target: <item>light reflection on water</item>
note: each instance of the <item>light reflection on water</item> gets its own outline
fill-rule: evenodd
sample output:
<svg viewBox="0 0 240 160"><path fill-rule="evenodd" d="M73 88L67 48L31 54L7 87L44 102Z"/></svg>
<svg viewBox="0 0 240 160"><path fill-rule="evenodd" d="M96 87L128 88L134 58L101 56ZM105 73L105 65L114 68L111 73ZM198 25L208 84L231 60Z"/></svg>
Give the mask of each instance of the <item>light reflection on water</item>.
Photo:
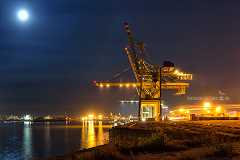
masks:
<svg viewBox="0 0 240 160"><path fill-rule="evenodd" d="M101 139L101 137L105 137L103 132L102 121L99 121L98 126L98 132L97 136L98 138L96 139Z"/></svg>
<svg viewBox="0 0 240 160"><path fill-rule="evenodd" d="M47 122L43 123L24 123L20 122L16 123L4 123L0 122L0 160L26 160L31 159L35 157L39 158L52 156L61 155L83 148L88 148L107 143L108 139L108 129L112 126L108 125L104 125L102 122L84 121L86 122L76 124L54 123Z"/></svg>
<svg viewBox="0 0 240 160"><path fill-rule="evenodd" d="M50 134L50 122L45 122L44 129L45 127L44 131L45 129L44 135L45 139L44 137L45 150L45 154L48 155L49 153L50 148L51 144L51 140L49 139L51 139Z"/></svg>
<svg viewBox="0 0 240 160"><path fill-rule="evenodd" d="M26 159L30 159L31 158L32 148L32 137L31 126L31 122L24 122L23 135L23 144L24 156Z"/></svg>
<svg viewBox="0 0 240 160"><path fill-rule="evenodd" d="M96 123L95 123L92 121L86 121L83 123L82 132L81 137L82 135L81 142L82 148L90 148L96 146L101 145L107 142L108 138L108 132L104 132L104 128L102 122L100 121Z"/></svg>

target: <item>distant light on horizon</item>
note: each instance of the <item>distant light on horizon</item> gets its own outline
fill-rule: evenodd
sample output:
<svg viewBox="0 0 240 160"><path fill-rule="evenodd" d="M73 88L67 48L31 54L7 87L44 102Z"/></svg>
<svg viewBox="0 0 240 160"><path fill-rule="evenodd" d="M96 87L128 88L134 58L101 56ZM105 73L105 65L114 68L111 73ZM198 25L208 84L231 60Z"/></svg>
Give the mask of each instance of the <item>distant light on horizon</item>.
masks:
<svg viewBox="0 0 240 160"><path fill-rule="evenodd" d="M26 121L28 121L32 120L32 119L31 115L25 115L23 119Z"/></svg>
<svg viewBox="0 0 240 160"><path fill-rule="evenodd" d="M217 114L218 113L221 113L222 111L222 107L221 106L217 106L215 110Z"/></svg>
<svg viewBox="0 0 240 160"><path fill-rule="evenodd" d="M88 120L93 120L94 119L94 115L93 114L89 114L88 116Z"/></svg>
<svg viewBox="0 0 240 160"><path fill-rule="evenodd" d="M211 103L209 102L204 102L203 106L204 110L206 110L210 109L211 105Z"/></svg>

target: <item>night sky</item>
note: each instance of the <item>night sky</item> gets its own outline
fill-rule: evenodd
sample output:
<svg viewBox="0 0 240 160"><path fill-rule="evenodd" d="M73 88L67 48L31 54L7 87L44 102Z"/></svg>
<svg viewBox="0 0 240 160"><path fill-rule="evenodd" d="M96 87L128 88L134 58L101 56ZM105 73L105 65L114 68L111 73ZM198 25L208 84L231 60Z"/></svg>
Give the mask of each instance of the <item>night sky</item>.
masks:
<svg viewBox="0 0 240 160"><path fill-rule="evenodd" d="M103 112L120 111L122 107L118 100L136 98L135 90L129 91L117 89L100 90L92 85L92 80L110 80L114 74L121 71L129 66L128 61L123 49L127 43L127 38L123 28L123 22L128 21L132 27L135 37L145 42L153 63L160 64L165 60L173 61L180 69L194 73L194 78L188 96L217 95L219 89L231 97L231 102L237 103L240 99L239 95L240 89L239 85L240 77L239 69L240 51L240 2L225 0L196 0L192 1L182 0L169 1L157 0L148 1L123 0L119 1L115 0L104 1L96 0L30 0L26 1L16 0L0 0L0 114L10 113L17 114L29 113L37 115L52 114L69 114L76 115L87 112L96 111ZM16 18L16 12L22 8L28 9L30 16L29 21L22 23ZM180 97L172 96L167 99L167 104L188 103L186 96ZM126 75L124 80L133 80L131 76Z"/></svg>

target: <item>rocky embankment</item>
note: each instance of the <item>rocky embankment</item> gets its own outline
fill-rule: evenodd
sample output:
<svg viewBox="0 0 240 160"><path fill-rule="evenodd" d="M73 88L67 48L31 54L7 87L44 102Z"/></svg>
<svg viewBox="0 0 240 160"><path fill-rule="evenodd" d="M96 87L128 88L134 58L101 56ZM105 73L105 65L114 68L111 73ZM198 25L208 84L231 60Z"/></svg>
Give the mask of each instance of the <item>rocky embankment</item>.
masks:
<svg viewBox="0 0 240 160"><path fill-rule="evenodd" d="M235 124L240 122L238 121L229 122L217 121L203 121L201 122L170 122L152 123L148 122L144 123L133 123L123 126L114 127L110 131L110 140L109 144L79 151L64 156L49 158L49 160L154 160L159 159L163 160L202 159L220 159L240 159L240 126Z"/></svg>

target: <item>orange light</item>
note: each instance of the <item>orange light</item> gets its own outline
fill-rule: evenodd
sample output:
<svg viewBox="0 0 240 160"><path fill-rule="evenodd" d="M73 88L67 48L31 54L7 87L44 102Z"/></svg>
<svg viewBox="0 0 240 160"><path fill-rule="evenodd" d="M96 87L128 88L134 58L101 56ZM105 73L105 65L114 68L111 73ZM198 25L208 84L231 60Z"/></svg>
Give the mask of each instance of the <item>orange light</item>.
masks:
<svg viewBox="0 0 240 160"><path fill-rule="evenodd" d="M180 107L179 112L184 112L186 110L182 108L181 109Z"/></svg>
<svg viewBox="0 0 240 160"><path fill-rule="evenodd" d="M107 84L106 87L109 88L110 86L110 84Z"/></svg>
<svg viewBox="0 0 240 160"><path fill-rule="evenodd" d="M129 88L130 84L126 84L126 87Z"/></svg>
<svg viewBox="0 0 240 160"><path fill-rule="evenodd" d="M221 106L217 106L215 110L217 114L218 113L221 113L222 111L222 107Z"/></svg>
<svg viewBox="0 0 240 160"><path fill-rule="evenodd" d="M90 120L94 119L94 115L93 114L89 114L88 117L89 121Z"/></svg>
<svg viewBox="0 0 240 160"><path fill-rule="evenodd" d="M99 116L98 114L98 119L101 120L102 120L103 116L100 114Z"/></svg>
<svg viewBox="0 0 240 160"><path fill-rule="evenodd" d="M203 106L204 110L209 110L207 109L211 108L211 103L209 102L204 102Z"/></svg>
<svg viewBox="0 0 240 160"><path fill-rule="evenodd" d="M179 70L176 69L174 72L174 74L179 74Z"/></svg>

